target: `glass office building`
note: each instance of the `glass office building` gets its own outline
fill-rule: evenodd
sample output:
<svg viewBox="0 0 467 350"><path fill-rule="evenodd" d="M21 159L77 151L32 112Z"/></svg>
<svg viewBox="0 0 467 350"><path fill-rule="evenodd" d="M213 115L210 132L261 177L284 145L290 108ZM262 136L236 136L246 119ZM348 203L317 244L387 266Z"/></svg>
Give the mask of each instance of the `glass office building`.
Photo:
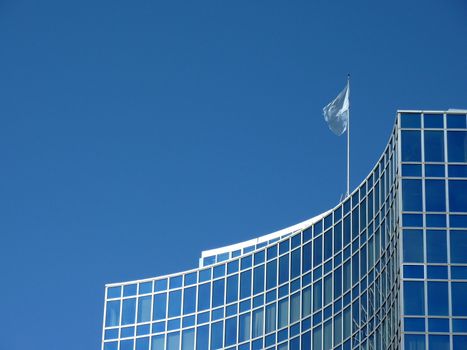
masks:
<svg viewBox="0 0 467 350"><path fill-rule="evenodd" d="M203 252L198 268L185 272L142 280L106 285L102 350L198 350L229 349L246 350L273 349L347 350L351 349L466 350L467 343L467 111L442 111L400 111L385 150L369 175L349 196L334 208L316 217L291 227L247 242Z"/></svg>

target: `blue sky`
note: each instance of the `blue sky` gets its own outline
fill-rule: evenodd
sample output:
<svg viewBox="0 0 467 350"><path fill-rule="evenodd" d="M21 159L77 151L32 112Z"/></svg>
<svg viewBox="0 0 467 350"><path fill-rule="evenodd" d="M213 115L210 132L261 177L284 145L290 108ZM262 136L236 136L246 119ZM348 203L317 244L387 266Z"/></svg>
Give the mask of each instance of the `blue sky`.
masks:
<svg viewBox="0 0 467 350"><path fill-rule="evenodd" d="M2 0L0 6L0 207L1 349L79 350L99 349L102 320L104 284L165 274L196 267L200 251L242 241L297 223L334 206L345 189L345 137L337 137L328 130L321 115L322 108L344 87L347 72L352 74L351 111L352 138L351 187L356 187L374 165L389 136L397 109L467 108L467 5L465 1L392 1L384 4L371 1L125 1Z"/></svg>

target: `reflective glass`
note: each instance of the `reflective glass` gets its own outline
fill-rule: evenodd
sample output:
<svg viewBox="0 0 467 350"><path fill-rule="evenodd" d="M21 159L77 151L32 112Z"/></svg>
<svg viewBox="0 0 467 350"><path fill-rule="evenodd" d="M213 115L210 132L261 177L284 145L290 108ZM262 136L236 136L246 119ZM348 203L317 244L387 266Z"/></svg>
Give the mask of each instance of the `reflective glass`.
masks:
<svg viewBox="0 0 467 350"><path fill-rule="evenodd" d="M401 134L402 140L401 144L402 152L402 161L414 161L421 162L421 140L419 131L402 131L402 136Z"/></svg>
<svg viewBox="0 0 467 350"><path fill-rule="evenodd" d="M275 259L267 263L267 269L266 284L266 288L269 289L275 287L277 284L277 259Z"/></svg>
<svg viewBox="0 0 467 350"><path fill-rule="evenodd" d="M450 212L467 212L467 180L449 180L449 204Z"/></svg>
<svg viewBox="0 0 467 350"><path fill-rule="evenodd" d="M117 301L109 301L107 302L106 311L106 324L105 322L106 327L110 327L117 326L119 325L120 317L120 300L115 300Z"/></svg>
<svg viewBox="0 0 467 350"><path fill-rule="evenodd" d="M191 287L190 288L186 288L184 289L183 310L183 314L187 314L195 312L196 300L196 287Z"/></svg>
<svg viewBox="0 0 467 350"><path fill-rule="evenodd" d="M183 331L182 336L182 350L193 350L194 348L194 334L195 336L194 328L190 329L188 329Z"/></svg>
<svg viewBox="0 0 467 350"><path fill-rule="evenodd" d="M281 257L280 256L279 265L279 284L281 284L289 280L289 255L287 254Z"/></svg>
<svg viewBox="0 0 467 350"><path fill-rule="evenodd" d="M248 313L240 315L239 320L239 333L238 337L239 342L241 342L250 339L250 320L251 318L250 313Z"/></svg>
<svg viewBox="0 0 467 350"><path fill-rule="evenodd" d="M451 282L452 304L452 316L467 316L467 283L457 282Z"/></svg>
<svg viewBox="0 0 467 350"><path fill-rule="evenodd" d="M425 313L424 302L424 283L416 281L404 281L404 311L406 315L422 315Z"/></svg>
<svg viewBox="0 0 467 350"><path fill-rule="evenodd" d="M174 333L169 333L167 336L167 350L179 350L180 344L180 333L178 332L172 332Z"/></svg>
<svg viewBox="0 0 467 350"><path fill-rule="evenodd" d="M226 299L227 303L233 302L238 300L238 275L232 275L227 278L227 294Z"/></svg>
<svg viewBox="0 0 467 350"><path fill-rule="evenodd" d="M210 283L207 283L199 285L198 290L198 311L203 310L210 308L210 299L211 301L210 293L211 285Z"/></svg>
<svg viewBox="0 0 467 350"><path fill-rule="evenodd" d="M440 211L442 212L446 210L445 186L445 182L442 180L425 180L426 204L426 211Z"/></svg>
<svg viewBox="0 0 467 350"><path fill-rule="evenodd" d="M423 262L423 230L403 230L403 254L404 262Z"/></svg>
<svg viewBox="0 0 467 350"><path fill-rule="evenodd" d="M449 337L448 335L429 335L429 350L450 350L450 346Z"/></svg>
<svg viewBox="0 0 467 350"><path fill-rule="evenodd" d="M180 316L181 310L181 290L177 290L177 291L170 292L169 297L169 302L168 317L171 317Z"/></svg>
<svg viewBox="0 0 467 350"><path fill-rule="evenodd" d="M451 263L467 263L467 231L461 230L450 230L450 237Z"/></svg>
<svg viewBox="0 0 467 350"><path fill-rule="evenodd" d="M123 300L122 311L122 325L131 324L135 323L136 311L136 299L134 298L130 298L132 299L127 299Z"/></svg>
<svg viewBox="0 0 467 350"><path fill-rule="evenodd" d="M241 273L240 282L240 299L251 296L251 270L248 270Z"/></svg>
<svg viewBox="0 0 467 350"><path fill-rule="evenodd" d="M427 262L432 263L447 263L447 249L446 230L427 230L426 233L427 257Z"/></svg>
<svg viewBox="0 0 467 350"><path fill-rule="evenodd" d="M264 313L262 308L259 309L254 311L253 310L252 330L252 338L255 338L263 335L263 323Z"/></svg>
<svg viewBox="0 0 467 350"><path fill-rule="evenodd" d="M448 286L447 282L428 282L427 288L428 298L428 314L431 315L444 316L449 314L448 301Z"/></svg>
<svg viewBox="0 0 467 350"><path fill-rule="evenodd" d="M229 346L234 344L236 343L237 335L237 317L233 317L233 318L226 319L225 324L225 346Z"/></svg>
<svg viewBox="0 0 467 350"><path fill-rule="evenodd" d="M146 322L150 321L151 313L151 301L152 297L150 296L146 296L144 297L140 297L138 300L138 322Z"/></svg>
<svg viewBox="0 0 467 350"><path fill-rule="evenodd" d="M467 162L467 132L459 131L447 131L448 145L448 162Z"/></svg>
<svg viewBox="0 0 467 350"><path fill-rule="evenodd" d="M210 349L212 350L216 349L221 349L223 345L223 321L218 322L214 323L211 326L211 345Z"/></svg>
<svg viewBox="0 0 467 350"><path fill-rule="evenodd" d="M425 350L426 348L425 341L425 337L424 335L406 334L405 335L405 339L404 343L405 347L405 350Z"/></svg>
<svg viewBox="0 0 467 350"><path fill-rule="evenodd" d="M203 326L197 327L196 348L196 350L208 350L209 346L209 328L208 324Z"/></svg>
<svg viewBox="0 0 467 350"><path fill-rule="evenodd" d="M421 180L408 179L404 179L402 182L403 204L403 211L422 211L422 184Z"/></svg>
<svg viewBox="0 0 467 350"><path fill-rule="evenodd" d="M213 308L224 304L225 286L225 281L224 279L220 279L213 282L212 301L212 306Z"/></svg>
<svg viewBox="0 0 467 350"><path fill-rule="evenodd" d="M162 294L157 294L154 296L153 311L153 319L156 320L165 319L166 317L166 294L164 293Z"/></svg>
<svg viewBox="0 0 467 350"><path fill-rule="evenodd" d="M425 131L424 134L425 159L426 162L444 162L444 135L443 131Z"/></svg>

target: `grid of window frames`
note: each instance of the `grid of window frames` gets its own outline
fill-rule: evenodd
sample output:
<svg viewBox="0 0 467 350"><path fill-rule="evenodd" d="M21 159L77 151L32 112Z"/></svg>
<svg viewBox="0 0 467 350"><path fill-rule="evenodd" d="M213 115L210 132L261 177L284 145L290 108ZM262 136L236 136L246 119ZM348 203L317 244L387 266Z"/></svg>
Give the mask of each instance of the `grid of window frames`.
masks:
<svg viewBox="0 0 467 350"><path fill-rule="evenodd" d="M399 289L400 279L398 191L397 127L395 127L385 151L371 173L359 187L327 216L306 229L237 257L206 267L164 277L134 282L107 285L106 294L102 350L193 350L236 349L241 350L274 349L283 350L287 349L346 350L357 348L368 349L396 349L400 341L400 298Z"/></svg>
<svg viewBox="0 0 467 350"><path fill-rule="evenodd" d="M402 205L403 313L403 326L405 349L467 350L467 118L466 114L447 113L400 113L400 122L402 185Z"/></svg>

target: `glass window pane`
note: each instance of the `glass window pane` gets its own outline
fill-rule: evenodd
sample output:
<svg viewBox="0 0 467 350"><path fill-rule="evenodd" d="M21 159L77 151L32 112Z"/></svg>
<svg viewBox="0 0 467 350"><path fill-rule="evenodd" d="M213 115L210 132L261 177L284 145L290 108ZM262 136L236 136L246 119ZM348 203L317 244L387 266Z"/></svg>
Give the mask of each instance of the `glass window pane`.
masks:
<svg viewBox="0 0 467 350"><path fill-rule="evenodd" d="M154 300L153 309L154 307L153 314L153 318L154 320L165 319L166 317L166 294L164 293L162 294L157 294L154 296Z"/></svg>
<svg viewBox="0 0 467 350"><path fill-rule="evenodd" d="M403 254L404 262L423 262L423 230L403 230Z"/></svg>
<svg viewBox="0 0 467 350"><path fill-rule="evenodd" d="M203 310L210 308L210 299L211 301L210 292L211 285L210 283L206 283L198 286L198 311Z"/></svg>
<svg viewBox="0 0 467 350"><path fill-rule="evenodd" d="M126 299L123 301L122 312L122 325L131 324L135 323L136 309L136 301L135 297L130 299Z"/></svg>
<svg viewBox="0 0 467 350"><path fill-rule="evenodd" d="M279 300L278 313L278 328L281 328L287 325L288 323L288 300L287 298L280 301Z"/></svg>
<svg viewBox="0 0 467 350"><path fill-rule="evenodd" d="M109 301L107 302L106 311L106 324L105 322L106 327L110 327L117 326L119 325L120 317L120 303L119 299L114 301Z"/></svg>
<svg viewBox="0 0 467 350"><path fill-rule="evenodd" d="M169 333L167 336L167 350L179 350L180 342L180 336L179 332L172 332L174 333Z"/></svg>
<svg viewBox="0 0 467 350"><path fill-rule="evenodd" d="M289 255L287 254L281 257L280 256L279 265L279 284L281 284L289 280Z"/></svg>
<svg viewBox="0 0 467 350"><path fill-rule="evenodd" d="M149 350L149 337L146 337L142 338L137 338L136 341L136 350Z"/></svg>
<svg viewBox="0 0 467 350"><path fill-rule="evenodd" d="M449 314L448 305L448 286L447 282L428 282L427 288L428 298L428 314L431 315L444 316Z"/></svg>
<svg viewBox="0 0 467 350"><path fill-rule="evenodd" d="M151 349L154 350L164 350L165 348L165 339L164 335L158 335L152 337L152 342Z"/></svg>
<svg viewBox="0 0 467 350"><path fill-rule="evenodd" d="M211 327L211 350L217 349L221 349L223 345L223 322L221 321L222 322L217 322L212 324Z"/></svg>
<svg viewBox="0 0 467 350"><path fill-rule="evenodd" d="M184 330L182 334L182 350L194 350L194 328L186 330Z"/></svg>
<svg viewBox="0 0 467 350"><path fill-rule="evenodd" d="M322 280L320 280L314 284L313 287L313 311L316 311L321 308L322 304Z"/></svg>
<svg viewBox="0 0 467 350"><path fill-rule="evenodd" d="M308 316L311 312L311 287L306 287L308 288L303 289L302 294L302 317L304 317Z"/></svg>
<svg viewBox="0 0 467 350"><path fill-rule="evenodd" d="M406 315L424 315L425 311L424 306L424 282L410 282L406 281L404 284L404 311Z"/></svg>
<svg viewBox="0 0 467 350"><path fill-rule="evenodd" d="M226 320L225 325L225 346L229 346L234 344L236 343L237 335L237 317L233 317Z"/></svg>
<svg viewBox="0 0 467 350"><path fill-rule="evenodd" d="M299 249L295 249L297 250L292 251L291 256L291 277L294 278L300 275L301 259L301 250Z"/></svg>
<svg viewBox="0 0 467 350"><path fill-rule="evenodd" d="M169 304L168 317L172 317L179 316L181 312L181 290L177 290L177 291L170 292L169 297Z"/></svg>
<svg viewBox="0 0 467 350"><path fill-rule="evenodd" d="M313 242L313 258L314 264L313 266L315 267L322 263L322 236L318 236Z"/></svg>
<svg viewBox="0 0 467 350"><path fill-rule="evenodd" d="M449 180L449 198L450 212L467 212L467 181L463 180Z"/></svg>
<svg viewBox="0 0 467 350"><path fill-rule="evenodd" d="M306 244L305 244L302 249L303 249L302 256L303 254L302 263L302 267L303 273L307 272L307 271L311 270L311 242L310 242Z"/></svg>
<svg viewBox="0 0 467 350"><path fill-rule="evenodd" d="M251 270L248 270L241 273L240 292L240 299L251 296L251 274L252 274Z"/></svg>
<svg viewBox="0 0 467 350"><path fill-rule="evenodd" d="M467 316L467 283L452 282L451 286L452 290L452 314L455 316Z"/></svg>
<svg viewBox="0 0 467 350"><path fill-rule="evenodd" d="M239 320L239 342L241 342L249 339L250 337L250 312L246 314L240 315Z"/></svg>
<svg viewBox="0 0 467 350"><path fill-rule="evenodd" d="M449 337L448 335L429 335L429 350L450 350L450 346Z"/></svg>
<svg viewBox="0 0 467 350"><path fill-rule="evenodd" d="M403 204L403 211L422 211L422 184L421 180L404 179L402 184Z"/></svg>
<svg viewBox="0 0 467 350"><path fill-rule="evenodd" d="M276 328L276 304L274 303L267 306L266 305L265 325L266 333L273 332Z"/></svg>
<svg viewBox="0 0 467 350"><path fill-rule="evenodd" d="M233 275L227 278L227 303L233 302L238 300L238 275Z"/></svg>
<svg viewBox="0 0 467 350"><path fill-rule="evenodd" d="M267 263L267 280L266 278L267 289L274 288L277 284L277 259L275 259Z"/></svg>
<svg viewBox="0 0 467 350"><path fill-rule="evenodd" d="M420 335L406 334L405 336L405 340L404 344L406 350L424 350L426 349L425 344L425 337L424 335Z"/></svg>
<svg viewBox="0 0 467 350"><path fill-rule="evenodd" d="M448 141L448 162L467 162L467 132L459 131L448 131L447 135Z"/></svg>
<svg viewBox="0 0 467 350"><path fill-rule="evenodd" d="M254 270L254 277L253 286L254 292L252 293L256 294L264 291L264 275L265 265L257 266Z"/></svg>
<svg viewBox="0 0 467 350"><path fill-rule="evenodd" d="M252 338L255 338L260 336L263 335L263 321L264 313L262 307L261 309L255 310L253 313L252 333Z"/></svg>
<svg viewBox="0 0 467 350"><path fill-rule="evenodd" d="M151 296L148 296L144 297L140 297L138 300L138 322L148 322L150 321L151 313L151 301L152 297Z"/></svg>
<svg viewBox="0 0 467 350"><path fill-rule="evenodd" d="M427 263L447 263L447 249L446 230L427 230L426 234L427 254Z"/></svg>
<svg viewBox="0 0 467 350"><path fill-rule="evenodd" d="M442 131L425 131L424 134L425 158L425 162L444 162L444 135Z"/></svg>
<svg viewBox="0 0 467 350"><path fill-rule="evenodd" d="M196 300L196 287L191 287L189 288L185 288L184 290L183 311L184 314L187 314L195 312Z"/></svg>
<svg viewBox="0 0 467 350"><path fill-rule="evenodd" d="M467 231L459 230L450 230L450 239L451 261L453 263L467 263Z"/></svg>
<svg viewBox="0 0 467 350"><path fill-rule="evenodd" d="M213 306L213 308L224 304L225 284L225 280L224 279L220 279L213 282L212 308Z"/></svg>
<svg viewBox="0 0 467 350"><path fill-rule="evenodd" d="M444 180L425 180L426 204L426 211L439 211L443 212L446 210L445 185Z"/></svg>
<svg viewBox="0 0 467 350"><path fill-rule="evenodd" d="M294 293L290 298L290 322L292 323L297 321L300 317L300 293Z"/></svg>
<svg viewBox="0 0 467 350"><path fill-rule="evenodd" d="M402 150L402 161L414 161L421 162L421 140L419 131L402 131L402 136L401 134L402 140L401 144Z"/></svg>
<svg viewBox="0 0 467 350"><path fill-rule="evenodd" d="M209 340L208 336L209 332L209 327L210 326L206 325L205 326L201 326L197 328L196 348L196 350L208 350L209 344Z"/></svg>

